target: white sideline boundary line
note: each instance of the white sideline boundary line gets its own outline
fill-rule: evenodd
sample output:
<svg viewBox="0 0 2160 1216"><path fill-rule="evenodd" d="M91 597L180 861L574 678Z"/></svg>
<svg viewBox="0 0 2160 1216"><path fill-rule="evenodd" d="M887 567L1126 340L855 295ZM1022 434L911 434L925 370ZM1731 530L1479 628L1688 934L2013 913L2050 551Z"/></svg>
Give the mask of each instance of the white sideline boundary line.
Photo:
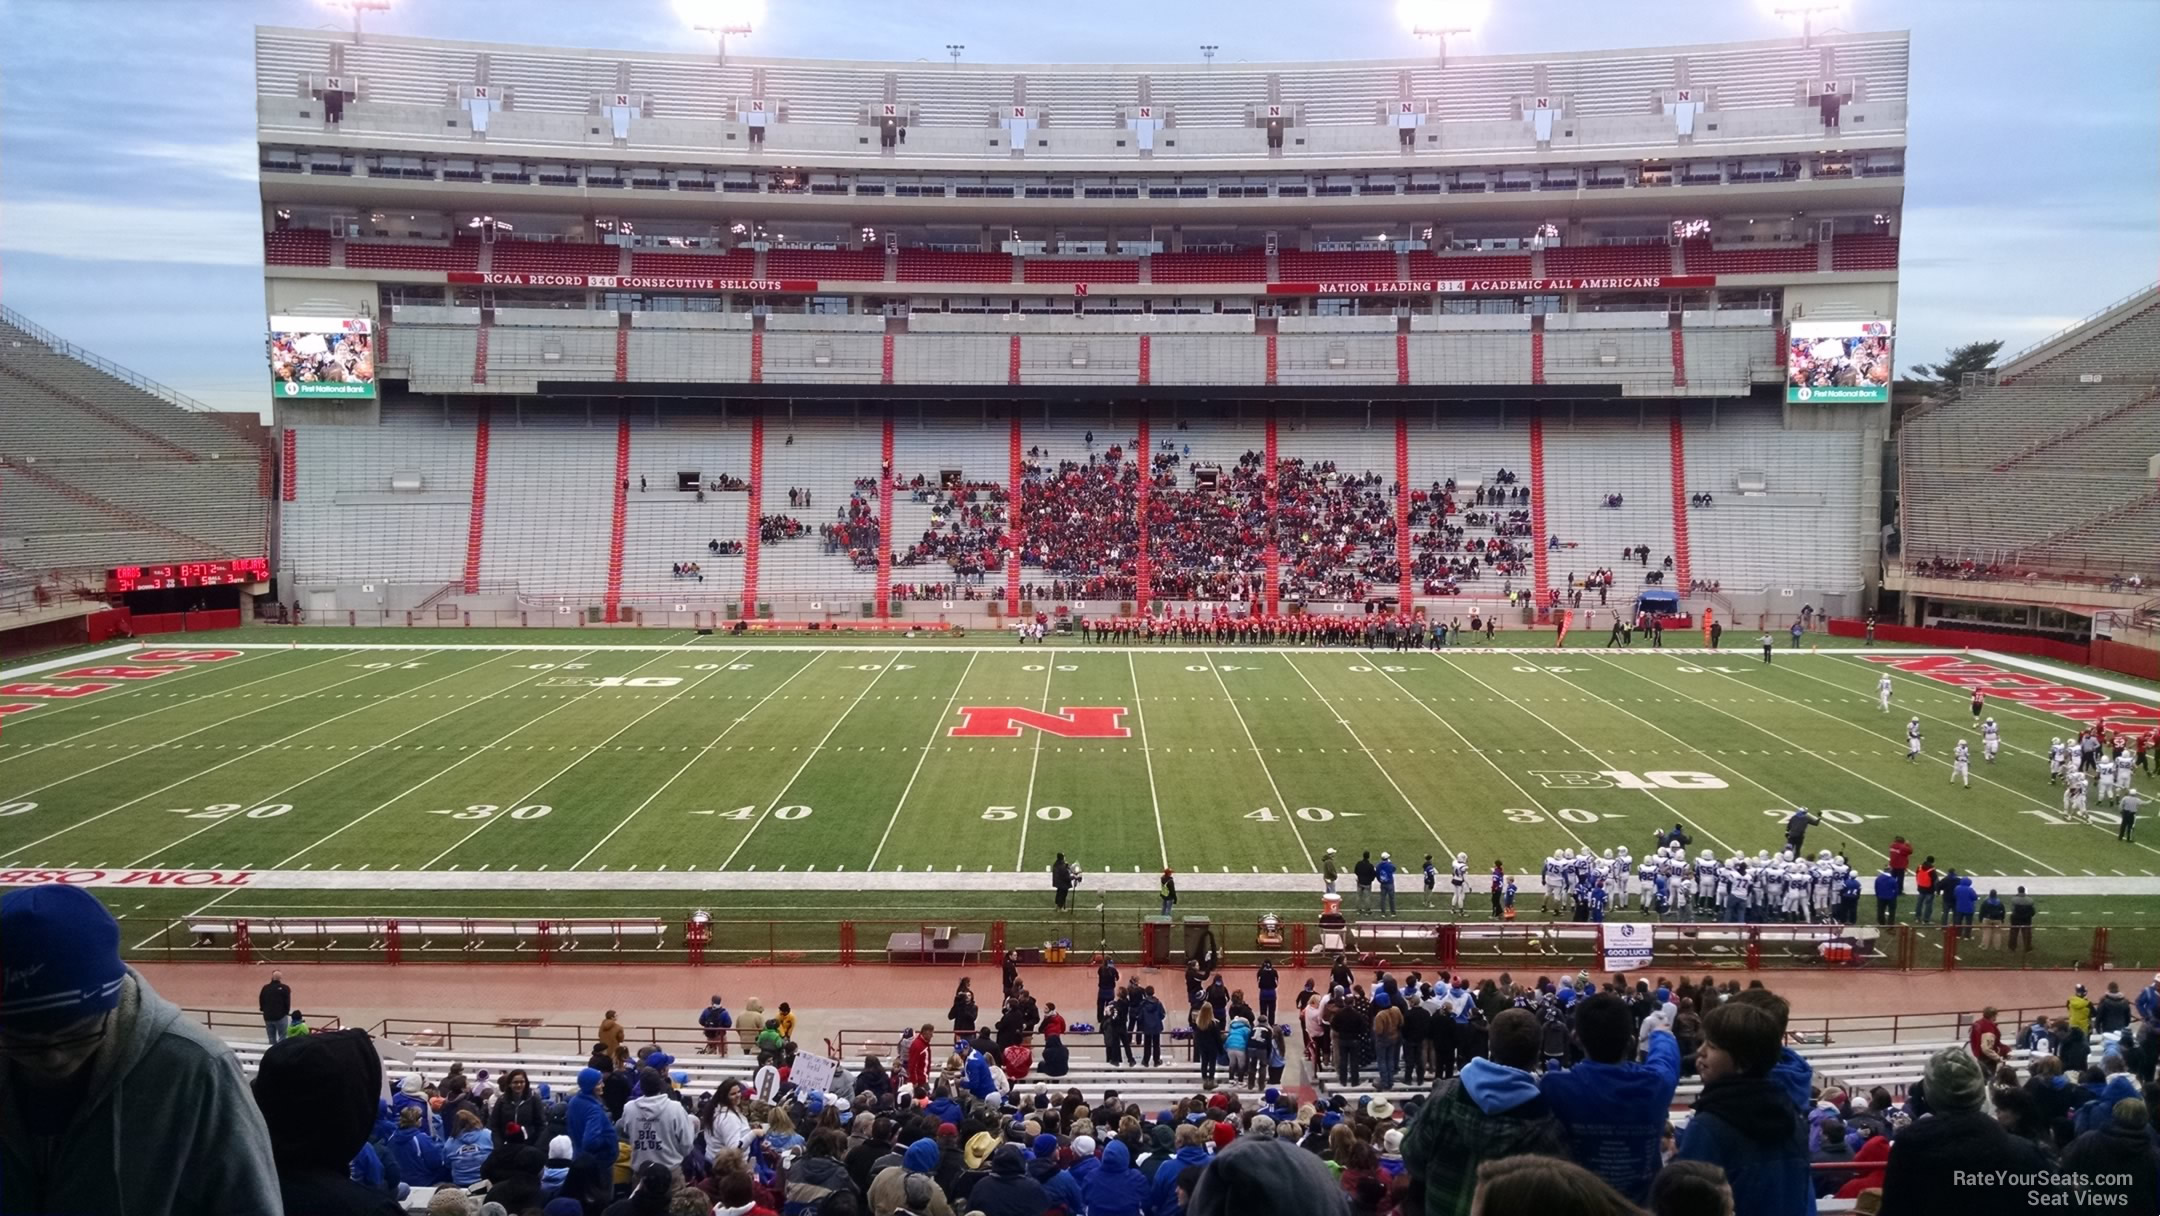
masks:
<svg viewBox="0 0 2160 1216"><path fill-rule="evenodd" d="M884 871L528 871L490 870L483 885L488 892L523 891L814 891L973 892L1049 896L1047 873L1005 871L931 873ZM0 887L59 881L84 887L145 890L178 889L221 892L221 898L252 890L473 892L474 872L439 870L259 870L197 871L115 868L106 870L0 870ZM2021 885L2035 897L2160 895L2160 877L1972 876L1976 885L2010 891ZM1210 873L1195 871L1180 875L1181 890L1212 893L1304 895L1316 910L1321 894L1321 877L1314 873ZM1088 888L1153 895L1159 877L1153 873L1089 872ZM1671 932L1682 932L1689 922L1664 922ZM1459 919L1486 924L1491 918L1479 915ZM1529 882L1536 875L1516 874L1518 882ZM352 909L349 916L370 915L366 910Z"/></svg>
<svg viewBox="0 0 2160 1216"><path fill-rule="evenodd" d="M64 667L96 662L103 659L127 654L133 651L152 648L149 644L138 641L68 656L0 670L0 682L12 681L20 677L42 673ZM189 649L213 649L207 644L201 647L189 647ZM219 646L215 649L227 649L231 647Z"/></svg>

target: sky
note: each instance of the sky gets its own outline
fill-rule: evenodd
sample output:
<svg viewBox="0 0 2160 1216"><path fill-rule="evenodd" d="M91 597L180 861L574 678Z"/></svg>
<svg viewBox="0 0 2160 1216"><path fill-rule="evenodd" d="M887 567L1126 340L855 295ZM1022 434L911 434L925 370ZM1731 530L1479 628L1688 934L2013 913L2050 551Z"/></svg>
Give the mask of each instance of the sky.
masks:
<svg viewBox="0 0 2160 1216"><path fill-rule="evenodd" d="M63 337L222 409L267 409L260 229L253 122L253 25L347 28L347 19L316 0L0 0L0 301ZM2016 351L2160 279L2160 0L1851 0L1829 28L1912 32L1911 108L1898 325L1901 366L1932 359L1951 344L1996 337ZM978 62L1195 62L1201 43L1219 45L1217 63L1423 55L1395 0L1337 0L1331 7L1277 0L1094 0L1083 9L978 0L768 0L755 33L731 48L748 55L944 61L947 42ZM1767 0L1547 0L1539 4L1493 4L1472 35L1451 40L1451 54L1548 52L1755 39L1794 33ZM710 51L711 41L687 28L674 0L395 0L393 11L368 15L368 29L393 34L607 48Z"/></svg>

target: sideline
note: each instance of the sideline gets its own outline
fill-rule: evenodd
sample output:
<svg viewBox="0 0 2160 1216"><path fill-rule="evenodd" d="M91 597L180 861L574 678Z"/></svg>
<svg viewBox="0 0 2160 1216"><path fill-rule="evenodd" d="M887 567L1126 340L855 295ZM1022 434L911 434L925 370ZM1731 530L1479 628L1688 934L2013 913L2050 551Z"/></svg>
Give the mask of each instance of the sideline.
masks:
<svg viewBox="0 0 2160 1216"><path fill-rule="evenodd" d="M2120 695L2154 703L2160 703L2160 693L2150 688L2126 683L2076 669L1988 650L1971 650L1970 654L1979 659L2079 683Z"/></svg>
<svg viewBox="0 0 2160 1216"><path fill-rule="evenodd" d="M1608 649L1600 647L1487 647L1453 646L1402 651L1376 651L1356 641L1298 646L1261 646L1232 642L1209 645L1114 645L1083 643L1075 639L1030 647L1008 642L992 645L865 643L837 644L805 643L759 643L715 636L709 643L576 645L572 644L450 644L361 642L347 643L218 643L216 648L246 650L410 651L656 652L740 649L746 652L803 652L998 653L1024 655L1038 652L1063 656L1097 653L1198 655L1232 653L1301 655L1327 653L1393 655L1402 658L1441 655L1532 655L1571 656L1593 653L1603 656L1725 656L1751 663L1758 662L1755 652L1742 648L1673 647ZM1867 652L1845 646L1827 650L1777 650L1779 660L1801 657L1831 658ZM1874 652L1913 656L1959 656L1985 653L1952 648L1899 648Z"/></svg>

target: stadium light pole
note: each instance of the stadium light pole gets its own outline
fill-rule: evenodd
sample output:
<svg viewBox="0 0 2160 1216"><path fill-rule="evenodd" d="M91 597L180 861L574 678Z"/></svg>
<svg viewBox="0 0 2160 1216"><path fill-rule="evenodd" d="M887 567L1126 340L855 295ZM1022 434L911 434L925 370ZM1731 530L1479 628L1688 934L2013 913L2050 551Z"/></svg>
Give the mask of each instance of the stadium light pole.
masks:
<svg viewBox="0 0 2160 1216"><path fill-rule="evenodd" d="M961 56L965 49L965 44L947 43L944 48L951 58L953 67L956 69Z"/></svg>
<svg viewBox="0 0 2160 1216"><path fill-rule="evenodd" d="M1219 49L1219 44L1202 44L1199 48L1206 62L1206 67L1211 69L1213 61Z"/></svg>
<svg viewBox="0 0 2160 1216"><path fill-rule="evenodd" d="M762 5L750 0L676 0L676 8L682 20L695 32L711 35L716 39L718 65L725 67L728 39L732 36L747 36L753 33L756 20L761 16Z"/></svg>
<svg viewBox="0 0 2160 1216"><path fill-rule="evenodd" d="M717 40L717 65L724 67L726 62L727 40L730 35L747 36L754 32L752 26L746 23L720 25L700 24L693 27L695 31L714 35Z"/></svg>
<svg viewBox="0 0 2160 1216"><path fill-rule="evenodd" d="M1418 25L1413 27L1413 35L1423 38L1434 38L1437 44L1437 63L1440 68L1445 68L1448 37L1455 35L1465 35L1473 32L1467 27L1447 27Z"/></svg>
<svg viewBox="0 0 2160 1216"><path fill-rule="evenodd" d="M356 45L362 41L362 12L388 12L392 6L391 0L323 0L326 5L333 8L350 11L353 25L353 40Z"/></svg>
<svg viewBox="0 0 2160 1216"><path fill-rule="evenodd" d="M1774 15L1788 20L1797 16L1801 21L1803 33L1803 47L1811 46L1813 20L1816 14L1832 14L1838 12L1843 5L1835 3L1822 3L1816 4L1773 8Z"/></svg>

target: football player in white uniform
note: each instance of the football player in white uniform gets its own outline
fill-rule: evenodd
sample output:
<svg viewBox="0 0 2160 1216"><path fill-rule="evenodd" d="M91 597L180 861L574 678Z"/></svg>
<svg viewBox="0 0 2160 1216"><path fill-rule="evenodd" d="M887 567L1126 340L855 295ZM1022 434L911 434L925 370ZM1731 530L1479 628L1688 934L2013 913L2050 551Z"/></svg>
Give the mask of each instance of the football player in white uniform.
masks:
<svg viewBox="0 0 2160 1216"><path fill-rule="evenodd" d="M1961 739L1955 745L1953 754L1951 780L1955 783L1962 781L1966 788L1970 788L1969 761L1969 746L1965 740Z"/></svg>
<svg viewBox="0 0 2160 1216"><path fill-rule="evenodd" d="M2073 770L2067 775L2062 805L2064 811L2082 818L2086 810L2087 777L2082 770Z"/></svg>
<svg viewBox="0 0 2160 1216"><path fill-rule="evenodd" d="M1890 706L1893 689L1892 681L1886 673L1879 679L1877 688L1880 711L1887 712Z"/></svg>
<svg viewBox="0 0 2160 1216"><path fill-rule="evenodd" d="M2049 777L2051 785L2058 783L2063 779L2068 761L2068 753L2061 739L2057 737L2052 739L2048 755Z"/></svg>
<svg viewBox="0 0 2160 1216"><path fill-rule="evenodd" d="M1983 736L1983 758L1989 765L1995 763L2001 744L1998 724L1990 717L1984 721L1982 732Z"/></svg>
<svg viewBox="0 0 2160 1216"><path fill-rule="evenodd" d="M1908 752L1906 759L1909 763L1919 758L1922 746L1922 734L1920 721L1916 715L1909 720L1907 729L1908 743Z"/></svg>
<svg viewBox="0 0 2160 1216"><path fill-rule="evenodd" d="M2121 796L2130 790L2135 767L2134 758L2129 748L2119 748L2114 758L2116 800L2119 802Z"/></svg>
<svg viewBox="0 0 2160 1216"><path fill-rule="evenodd" d="M2115 768L2111 760L2103 754L2096 765L2095 774L2097 788L2095 798L2096 803L2104 804L2113 800L2116 791Z"/></svg>

